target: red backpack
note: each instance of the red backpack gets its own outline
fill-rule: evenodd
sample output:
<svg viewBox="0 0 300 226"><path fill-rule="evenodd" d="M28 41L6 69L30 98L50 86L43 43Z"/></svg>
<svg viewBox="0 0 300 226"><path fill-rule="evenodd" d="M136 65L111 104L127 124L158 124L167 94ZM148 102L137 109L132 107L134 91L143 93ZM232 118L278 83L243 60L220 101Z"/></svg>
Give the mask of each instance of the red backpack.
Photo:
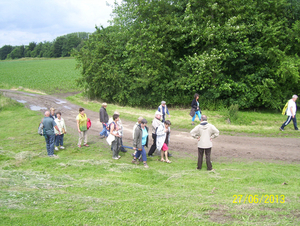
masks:
<svg viewBox="0 0 300 226"><path fill-rule="evenodd" d="M88 130L91 126L91 121L88 117L87 119L87 128Z"/></svg>

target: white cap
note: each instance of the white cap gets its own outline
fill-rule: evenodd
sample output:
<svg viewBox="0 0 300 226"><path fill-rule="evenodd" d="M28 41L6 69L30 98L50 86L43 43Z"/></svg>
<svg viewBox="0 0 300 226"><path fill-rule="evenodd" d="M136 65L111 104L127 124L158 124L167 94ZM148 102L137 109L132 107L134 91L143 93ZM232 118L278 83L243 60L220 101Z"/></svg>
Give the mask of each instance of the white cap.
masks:
<svg viewBox="0 0 300 226"><path fill-rule="evenodd" d="M162 115L162 113L158 111L156 111L155 115Z"/></svg>

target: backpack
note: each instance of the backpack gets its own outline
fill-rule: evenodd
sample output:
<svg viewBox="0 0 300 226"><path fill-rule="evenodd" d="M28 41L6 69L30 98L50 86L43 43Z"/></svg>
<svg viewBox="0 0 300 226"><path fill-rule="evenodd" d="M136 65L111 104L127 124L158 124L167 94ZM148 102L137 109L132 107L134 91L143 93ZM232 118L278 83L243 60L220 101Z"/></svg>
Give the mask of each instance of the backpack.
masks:
<svg viewBox="0 0 300 226"><path fill-rule="evenodd" d="M43 122L40 122L38 129L38 134L41 136L43 136L43 132L44 128Z"/></svg>
<svg viewBox="0 0 300 226"><path fill-rule="evenodd" d="M91 126L91 121L88 117L87 119L87 128L88 130Z"/></svg>
<svg viewBox="0 0 300 226"><path fill-rule="evenodd" d="M106 125L106 129L108 132L109 134L110 132L110 126L113 122L114 125L114 129L116 129L116 125L114 121L112 122L107 124Z"/></svg>
<svg viewBox="0 0 300 226"><path fill-rule="evenodd" d="M282 111L282 115L286 115L286 113L288 106L288 102L287 102Z"/></svg>

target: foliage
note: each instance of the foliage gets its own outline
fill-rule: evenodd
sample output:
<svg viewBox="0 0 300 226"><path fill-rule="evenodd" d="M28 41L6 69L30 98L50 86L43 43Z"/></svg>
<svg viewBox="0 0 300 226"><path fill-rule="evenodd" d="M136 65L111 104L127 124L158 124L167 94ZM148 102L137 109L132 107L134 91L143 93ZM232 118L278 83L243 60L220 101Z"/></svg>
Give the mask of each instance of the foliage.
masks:
<svg viewBox="0 0 300 226"><path fill-rule="evenodd" d="M196 171L196 157L183 157L184 153L174 153L171 164L162 163L155 158L148 159L149 169L131 164L130 154L121 153L122 158L116 162L111 159L111 151L104 141L100 142L98 137L89 135L90 147L80 151L76 146L78 133L70 128L64 140L66 150L56 152L60 158L47 158L44 138L37 135L37 126L43 115L16 105L13 109L0 112L0 124L5 126L0 127L1 146L0 151L0 220L0 225L157 225L295 225L299 220L299 168L297 163L290 164L278 162L254 162L247 160L233 159L229 161L214 160L213 165L216 172ZM260 204L238 203L234 204L235 195L243 195L243 201L246 195L285 195L285 203L264 204L265 198ZM19 122L16 130L15 122ZM289 184L283 186L283 182Z"/></svg>
<svg viewBox="0 0 300 226"><path fill-rule="evenodd" d="M68 57L73 49L79 50L83 46L84 40L88 39L89 33L83 32L76 32L78 33L73 33L58 37L52 42L46 41L38 43L34 42L29 43L29 45L25 46L24 45L11 47L13 46L6 45L0 48L0 60L11 59L17 59L25 57L44 57L48 58L55 57Z"/></svg>
<svg viewBox="0 0 300 226"><path fill-rule="evenodd" d="M299 1L287 0L252 1L240 0L227 1L223 0L216 2L212 0L163 0L159 1L143 0L127 0L115 5L114 16L111 26L106 28L97 28L95 32L80 51L75 53L83 78L80 83L84 88L89 97L99 97L109 102L116 102L123 105L156 106L162 99L167 101L170 105L189 105L195 92L199 93L203 99L215 102L219 102L227 106L238 104L242 109L263 107L273 109L280 109L282 104L293 94L298 92L300 59L297 54L300 49Z"/></svg>
<svg viewBox="0 0 300 226"><path fill-rule="evenodd" d="M76 63L74 59L69 59L55 59L50 60L40 59L42 60L34 59L24 60L4 61L0 62L0 88L16 88L21 87L29 89L38 90L42 91L49 94L54 93L62 93L69 92L80 91L77 86L75 80L79 78L80 75L78 71L75 70Z"/></svg>

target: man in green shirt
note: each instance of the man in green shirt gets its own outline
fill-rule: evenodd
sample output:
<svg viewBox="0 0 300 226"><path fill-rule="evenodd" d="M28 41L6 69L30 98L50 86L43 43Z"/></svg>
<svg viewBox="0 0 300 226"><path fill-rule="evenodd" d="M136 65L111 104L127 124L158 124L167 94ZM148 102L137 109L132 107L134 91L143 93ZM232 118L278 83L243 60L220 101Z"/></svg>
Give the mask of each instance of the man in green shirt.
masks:
<svg viewBox="0 0 300 226"><path fill-rule="evenodd" d="M59 135L61 135L61 133L55 122L51 116L50 118L50 113L51 112L47 111L45 112L45 116L42 122L43 124L44 133L46 144L47 152L49 157L53 157L57 156L54 153L54 146L55 136L54 127L58 132L59 130Z"/></svg>

